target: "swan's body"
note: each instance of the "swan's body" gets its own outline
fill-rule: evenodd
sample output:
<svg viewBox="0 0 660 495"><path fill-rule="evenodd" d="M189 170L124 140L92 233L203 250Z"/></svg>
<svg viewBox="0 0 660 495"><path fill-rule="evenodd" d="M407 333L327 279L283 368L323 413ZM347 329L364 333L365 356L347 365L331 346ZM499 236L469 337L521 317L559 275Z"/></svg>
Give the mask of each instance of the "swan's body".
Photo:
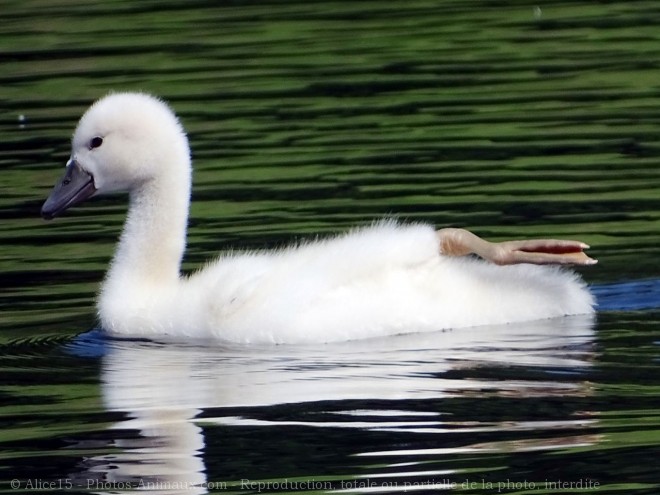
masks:
<svg viewBox="0 0 660 495"><path fill-rule="evenodd" d="M102 327L109 332L129 336L151 336L166 335L224 339L237 342L269 342L284 343L337 341L404 333L531 320L592 312L594 300L576 274L558 268L529 265L499 266L473 258L440 255L437 232L429 225L400 225L389 220L333 238L272 252L239 254L222 257L189 277L180 277L180 264L184 250L190 190L191 168L187 138L174 114L164 103L145 94L113 94L98 101L83 116L73 137L73 151L64 183L58 185L44 207L44 216L51 217L95 192L130 191L130 206L127 220L97 303ZM66 191L71 181L77 190Z"/></svg>

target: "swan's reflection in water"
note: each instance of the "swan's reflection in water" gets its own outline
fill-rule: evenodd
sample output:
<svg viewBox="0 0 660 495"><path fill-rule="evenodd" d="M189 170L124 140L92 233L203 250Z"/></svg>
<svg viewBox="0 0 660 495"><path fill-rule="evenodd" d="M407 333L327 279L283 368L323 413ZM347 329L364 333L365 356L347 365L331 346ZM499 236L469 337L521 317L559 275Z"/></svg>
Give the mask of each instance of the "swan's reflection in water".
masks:
<svg viewBox="0 0 660 495"><path fill-rule="evenodd" d="M591 317L572 317L522 324L476 328L316 346L245 346L204 343L189 344L119 340L106 342L107 349L103 358L103 396L108 410L126 413L130 418L114 425L119 453L95 458L87 464L89 476L112 483L129 483L154 492L203 493L207 491L207 475L202 454L205 445L203 431L194 419L204 410L204 422L226 424L255 424L260 422L236 416L235 407L359 399L364 405L369 399L396 400L397 409L404 407L406 400L468 396L473 397L506 396L510 397L588 395L590 391L579 371L589 366L593 358L593 321ZM516 378L510 372L506 380L494 380L478 369L516 368L552 370L532 379ZM442 429L438 419L420 414L418 428ZM394 426L389 422L370 425L367 420L340 423L348 427L362 428ZM554 380L553 373L574 374L574 378ZM212 473L212 480L222 479L222 473ZM385 415L396 416L395 411L381 411Z"/></svg>

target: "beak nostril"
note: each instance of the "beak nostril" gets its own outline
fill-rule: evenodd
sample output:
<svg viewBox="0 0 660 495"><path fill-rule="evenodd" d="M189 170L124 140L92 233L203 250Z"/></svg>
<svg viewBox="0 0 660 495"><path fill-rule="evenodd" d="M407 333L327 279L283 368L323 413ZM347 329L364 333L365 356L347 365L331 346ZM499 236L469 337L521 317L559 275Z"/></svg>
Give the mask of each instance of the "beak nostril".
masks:
<svg viewBox="0 0 660 495"><path fill-rule="evenodd" d="M93 195L96 191L92 175L82 169L78 163L72 159L67 164L66 171L64 175L56 185L47 199L42 208L42 217L46 219L51 219L59 213Z"/></svg>

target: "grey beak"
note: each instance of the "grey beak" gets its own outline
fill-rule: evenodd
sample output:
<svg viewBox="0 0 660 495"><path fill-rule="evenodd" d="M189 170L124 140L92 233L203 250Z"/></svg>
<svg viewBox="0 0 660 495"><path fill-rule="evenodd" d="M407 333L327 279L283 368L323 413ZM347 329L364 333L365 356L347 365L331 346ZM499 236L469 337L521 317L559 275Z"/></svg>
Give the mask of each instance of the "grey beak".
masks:
<svg viewBox="0 0 660 495"><path fill-rule="evenodd" d="M82 169L78 163L72 159L67 164L65 173L61 180L55 185L51 193L42 207L41 214L44 219L50 220L72 206L79 203L92 196L96 191L92 175Z"/></svg>

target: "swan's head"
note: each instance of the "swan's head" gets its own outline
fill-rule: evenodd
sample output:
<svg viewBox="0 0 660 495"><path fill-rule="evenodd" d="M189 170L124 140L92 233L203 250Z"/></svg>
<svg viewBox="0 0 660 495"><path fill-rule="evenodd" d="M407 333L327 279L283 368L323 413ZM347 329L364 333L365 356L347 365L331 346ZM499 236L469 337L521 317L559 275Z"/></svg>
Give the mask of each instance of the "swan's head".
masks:
<svg viewBox="0 0 660 495"><path fill-rule="evenodd" d="M42 217L50 219L72 206L98 193L109 193L119 191L132 191L157 180L181 178L189 188L190 162L187 138L176 116L165 103L154 97L139 93L115 93L98 100L82 116L73 136L71 157L66 166L65 175L55 186L42 208Z"/></svg>

